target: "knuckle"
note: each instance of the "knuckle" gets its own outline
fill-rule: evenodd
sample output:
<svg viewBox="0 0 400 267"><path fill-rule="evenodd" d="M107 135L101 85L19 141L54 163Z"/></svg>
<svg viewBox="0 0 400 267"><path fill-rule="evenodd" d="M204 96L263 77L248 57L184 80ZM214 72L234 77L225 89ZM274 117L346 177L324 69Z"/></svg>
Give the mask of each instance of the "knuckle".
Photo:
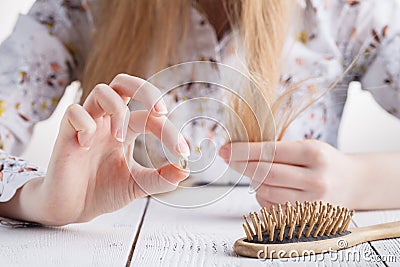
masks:
<svg viewBox="0 0 400 267"><path fill-rule="evenodd" d="M79 110L80 110L80 105L78 104L72 104L68 106L66 110L66 114L69 116L73 114Z"/></svg>
<svg viewBox="0 0 400 267"><path fill-rule="evenodd" d="M312 162L320 164L324 164L328 162L328 156L326 152L326 145L323 143L316 140L305 140L304 143L305 154Z"/></svg>
<svg viewBox="0 0 400 267"><path fill-rule="evenodd" d="M94 87L93 92L94 94L99 95L103 95L108 91L110 90L109 86L105 84L98 84Z"/></svg>
<svg viewBox="0 0 400 267"><path fill-rule="evenodd" d="M114 79L114 81L123 80L128 78L131 77L131 76L125 73L120 73L116 75Z"/></svg>
<svg viewBox="0 0 400 267"><path fill-rule="evenodd" d="M266 178L270 181L274 181L277 177L277 171L275 166L273 164L272 166L267 174Z"/></svg>
<svg viewBox="0 0 400 267"><path fill-rule="evenodd" d="M82 109L84 108L78 104L71 104L71 105L67 107L66 112L65 110L64 118L70 120L70 121L74 121L78 120L82 113Z"/></svg>
<svg viewBox="0 0 400 267"><path fill-rule="evenodd" d="M117 87L124 83L127 80L133 77L134 76L129 75L125 73L120 73L116 75L110 84L112 86L117 86Z"/></svg>

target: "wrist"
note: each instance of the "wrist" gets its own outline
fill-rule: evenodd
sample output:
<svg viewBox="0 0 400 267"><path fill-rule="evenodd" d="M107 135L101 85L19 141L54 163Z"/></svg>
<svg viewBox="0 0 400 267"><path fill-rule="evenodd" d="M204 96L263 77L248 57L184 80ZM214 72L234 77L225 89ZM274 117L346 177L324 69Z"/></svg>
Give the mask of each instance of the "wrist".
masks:
<svg viewBox="0 0 400 267"><path fill-rule="evenodd" d="M15 195L7 202L3 203L0 203L0 215L8 218L23 221L33 222L45 225L59 226L72 222L67 222L58 217L63 212L58 212L56 207L52 206L46 198L47 195L44 183L44 177L40 177L29 181L16 191Z"/></svg>
<svg viewBox="0 0 400 267"><path fill-rule="evenodd" d="M20 202L21 210L22 214L28 218L32 221L45 225L52 226L61 226L72 223L76 222L63 208L58 205L59 198L59 194L54 189L49 187L44 178L33 180L23 187L20 194Z"/></svg>
<svg viewBox="0 0 400 267"><path fill-rule="evenodd" d="M25 221L38 222L39 224L37 213L40 209L36 208L39 204L40 200L35 199L36 191L37 186L42 183L43 178L41 177L30 180L17 190L13 197L8 201L0 204L0 215L9 218L17 220Z"/></svg>

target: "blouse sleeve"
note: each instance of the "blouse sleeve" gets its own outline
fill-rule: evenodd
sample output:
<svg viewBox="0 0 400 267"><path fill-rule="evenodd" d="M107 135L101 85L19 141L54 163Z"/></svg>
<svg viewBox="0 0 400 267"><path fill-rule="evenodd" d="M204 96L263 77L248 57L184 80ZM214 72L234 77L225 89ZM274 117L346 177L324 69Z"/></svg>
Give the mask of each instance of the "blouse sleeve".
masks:
<svg viewBox="0 0 400 267"><path fill-rule="evenodd" d="M46 119L51 115L68 85L74 80L78 79L83 67L83 61L88 48L90 36L93 29L88 5L82 0L41 0L35 2L27 15L20 15L12 33L0 46L0 202L9 200L18 188L29 180L44 175L36 167L22 160L9 155L19 155L23 150L30 139L34 124Z"/></svg>
<svg viewBox="0 0 400 267"><path fill-rule="evenodd" d="M369 22L370 27L367 34L366 45L363 52L372 58L368 65L361 66L361 70L364 70L361 81L364 90L368 90L379 104L388 112L396 117L400 118L400 25L397 20L400 16L400 1L374 1L375 3L369 13L365 13L366 18L363 23Z"/></svg>
<svg viewBox="0 0 400 267"><path fill-rule="evenodd" d="M11 156L0 149L0 202L5 202L11 199L17 190L19 188L27 182L32 179L44 176L45 172L34 165L27 162L20 158Z"/></svg>

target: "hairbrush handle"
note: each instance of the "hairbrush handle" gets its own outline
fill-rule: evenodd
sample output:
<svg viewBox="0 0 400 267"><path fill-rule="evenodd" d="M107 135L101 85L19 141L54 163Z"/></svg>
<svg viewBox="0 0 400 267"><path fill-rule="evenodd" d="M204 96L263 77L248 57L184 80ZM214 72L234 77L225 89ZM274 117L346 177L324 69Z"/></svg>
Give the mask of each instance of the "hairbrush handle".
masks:
<svg viewBox="0 0 400 267"><path fill-rule="evenodd" d="M400 237L400 222L389 222L391 223L387 223L369 226L349 229L353 234L363 242L372 241L391 238L396 238Z"/></svg>

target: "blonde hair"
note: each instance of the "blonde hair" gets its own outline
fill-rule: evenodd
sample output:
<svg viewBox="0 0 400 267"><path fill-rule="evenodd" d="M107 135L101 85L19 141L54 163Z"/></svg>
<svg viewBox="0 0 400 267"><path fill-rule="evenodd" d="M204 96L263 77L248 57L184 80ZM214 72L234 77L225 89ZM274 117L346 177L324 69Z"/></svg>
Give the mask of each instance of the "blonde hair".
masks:
<svg viewBox="0 0 400 267"><path fill-rule="evenodd" d="M144 1L132 0L120 0L116 1L100 0L100 15L97 19L97 32L93 42L93 49L87 59L82 80L83 94L84 100L93 87L100 82L109 83L115 75L122 72L141 77L147 77L150 70L156 72L170 64L176 64L177 44L180 40L184 41L189 21L191 0L148 0ZM254 116L263 110L266 102L270 104L273 114L278 109L276 92L279 82L281 71L281 57L288 30L290 11L290 0L223 0L232 26L238 28L244 43L248 72L257 89L261 91L264 98L256 97L252 94L250 88L243 91L245 98L250 105L251 109L235 99L231 101L234 109L245 126L246 132L238 131L236 127L232 126L232 141L259 141L274 140L273 117L265 114Z"/></svg>

